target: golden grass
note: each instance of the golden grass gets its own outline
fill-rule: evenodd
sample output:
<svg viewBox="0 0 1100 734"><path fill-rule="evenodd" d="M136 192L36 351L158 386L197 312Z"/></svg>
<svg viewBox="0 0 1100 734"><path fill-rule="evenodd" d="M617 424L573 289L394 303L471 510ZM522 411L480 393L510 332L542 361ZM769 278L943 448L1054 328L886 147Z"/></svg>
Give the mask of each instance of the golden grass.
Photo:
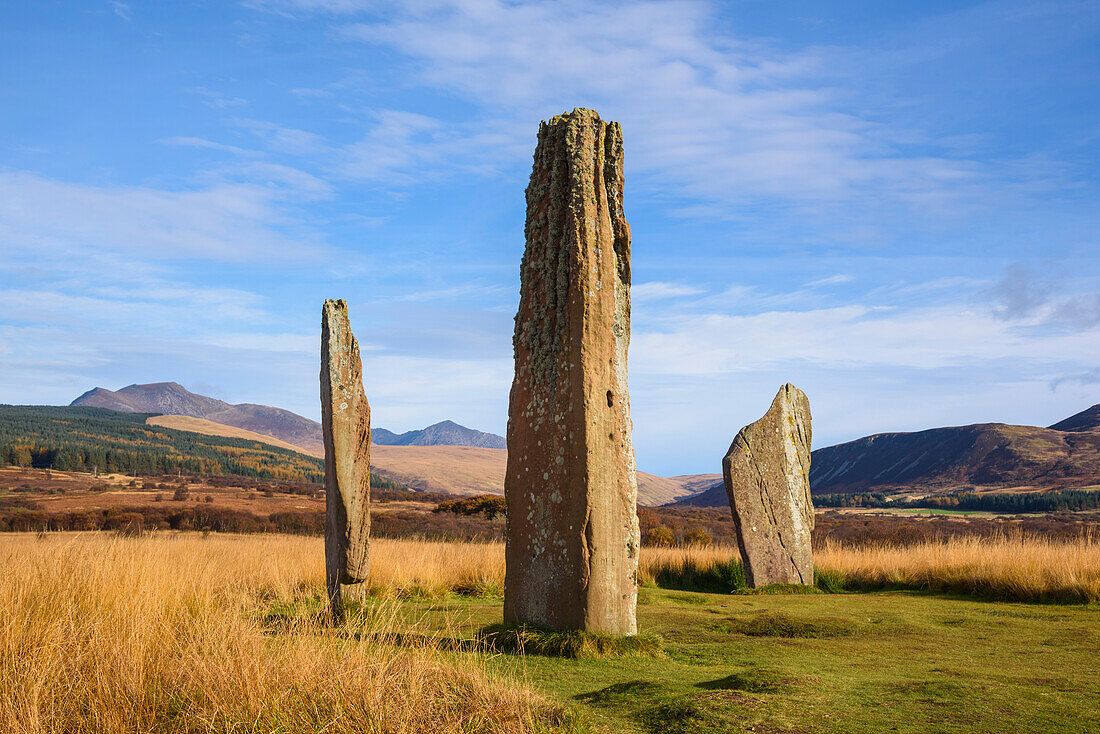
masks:
<svg viewBox="0 0 1100 734"><path fill-rule="evenodd" d="M499 595L503 593L504 577L504 544L499 542L461 543L438 541L373 539L371 555L371 594L376 597L438 596L453 591L483 595ZM737 550L719 546L714 547L662 548L643 548L639 565L639 578L642 583L654 583L657 571L667 568L678 569L691 562L701 567L708 567L737 555Z"/></svg>
<svg viewBox="0 0 1100 734"><path fill-rule="evenodd" d="M27 734L43 732L347 732L540 731L566 721L562 709L508 682L488 679L475 655L460 664L432 649L392 644L398 626L396 609L361 618L364 635L331 629L312 612L284 615L290 626L273 624L271 612L278 609L322 609L323 540L303 537L170 534L131 538L92 534L5 534L0 544L0 731ZM817 551L817 569L853 587L905 587L980 594L1019 600L1100 600L1100 544L1090 538L1066 543L1022 538L961 538L901 547L847 547L830 543ZM503 545L377 539L373 542L371 583L373 596L441 595L453 591L499 594L504 576ZM719 548L643 549L639 578L650 583L662 572L729 567L735 549Z"/></svg>
<svg viewBox="0 0 1100 734"><path fill-rule="evenodd" d="M303 446L292 444L269 435L258 433L245 429L218 423L199 418L180 415L157 415L146 419L146 424L206 435L245 439L255 441L320 458L324 458L323 444L319 446Z"/></svg>
<svg viewBox="0 0 1100 734"><path fill-rule="evenodd" d="M856 547L830 543L815 552L815 565L821 572L841 574L847 585L858 587L900 587L983 595L1001 599L1025 601L1061 600L1066 601L1100 601L1100 542L1088 536L1071 541L1056 541L1039 538L988 538L962 537L903 546Z"/></svg>
<svg viewBox="0 0 1100 734"><path fill-rule="evenodd" d="M499 595L503 593L504 575L504 545L500 543L461 543L438 541L412 540L371 539L371 594L376 597L439 596L452 591L482 595Z"/></svg>
<svg viewBox="0 0 1100 734"><path fill-rule="evenodd" d="M815 551L815 566L820 574L841 575L845 586L853 588L901 587L984 595L1013 600L1100 600L1100 542L1090 537L1068 542L1034 538L989 538L961 537L903 546L847 546L831 542ZM375 539L372 544L372 595L377 596L438 596L451 591L491 595L502 594L504 578L504 548L502 543L454 543L429 541ZM658 575L673 576L687 569L704 572L738 558L738 549L724 546L679 548L642 548L638 579L644 584L656 583Z"/></svg>
<svg viewBox="0 0 1100 734"><path fill-rule="evenodd" d="M903 546L847 546L831 542L815 551L815 566L819 575L830 575L845 588L906 588L979 595L1018 601L1100 601L1100 542L1090 537L1067 542L1025 537L1007 538L960 537ZM503 544L375 540L372 551L372 593L376 596L437 596L451 589L468 593L500 594L504 584ZM654 584L659 576L674 577L683 572L704 573L739 557L736 548L716 546L679 548L643 548L639 565L639 581Z"/></svg>
<svg viewBox="0 0 1100 734"><path fill-rule="evenodd" d="M432 649L412 649L386 644L387 616L369 623L363 636L330 629L320 621L299 620L291 630L266 629L264 611L278 604L293 604L318 593L323 584L321 544L316 538L178 535L131 539L95 534L43 536L5 535L0 541L0 721L0 731L16 734L44 732L366 732L537 731L559 722L561 709L507 682L488 679L475 662L448 662ZM378 556L398 561L380 541Z"/></svg>

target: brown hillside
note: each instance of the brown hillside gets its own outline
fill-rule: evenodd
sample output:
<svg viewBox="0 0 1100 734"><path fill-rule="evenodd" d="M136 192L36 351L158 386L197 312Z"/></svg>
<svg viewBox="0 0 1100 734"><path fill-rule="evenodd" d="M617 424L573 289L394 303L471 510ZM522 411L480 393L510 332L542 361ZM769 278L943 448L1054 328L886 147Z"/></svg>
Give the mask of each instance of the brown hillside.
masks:
<svg viewBox="0 0 1100 734"><path fill-rule="evenodd" d="M464 495L487 493L502 494L507 458L506 449L459 446L407 446L371 445L372 470L412 489L429 492ZM719 475L687 475L669 478L638 471L639 505L654 506L674 501L710 484ZM275 438L236 427L223 425L207 420L183 416L154 416L147 421L151 424L209 435L243 438L260 441L323 458L323 449L295 446Z"/></svg>
<svg viewBox="0 0 1100 734"><path fill-rule="evenodd" d="M148 418L146 424L209 435L237 438L259 441L267 444L324 459L324 449L309 449L289 443L274 437L245 429L218 423L203 419L180 415L161 415Z"/></svg>
<svg viewBox="0 0 1100 734"><path fill-rule="evenodd" d="M323 449L320 424L289 411L264 405L250 404L233 404L191 392L176 382L134 384L116 391L96 387L71 402L73 406L99 407L121 412L156 413L187 416L211 421L274 437L310 451Z"/></svg>
<svg viewBox="0 0 1100 734"><path fill-rule="evenodd" d="M931 429L919 432L878 434L812 452L810 481L813 494L872 492L922 492L943 493L974 488L986 491L1021 491L1090 486L1100 482L1100 404L1046 428L993 423ZM676 504L699 506L725 506L728 501L722 481L717 481L710 489L690 495Z"/></svg>

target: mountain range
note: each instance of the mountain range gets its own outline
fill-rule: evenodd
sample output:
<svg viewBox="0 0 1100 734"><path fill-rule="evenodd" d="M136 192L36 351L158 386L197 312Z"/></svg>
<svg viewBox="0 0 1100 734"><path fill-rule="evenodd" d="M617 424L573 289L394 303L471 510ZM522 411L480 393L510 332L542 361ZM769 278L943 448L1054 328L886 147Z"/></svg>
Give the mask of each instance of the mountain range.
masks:
<svg viewBox="0 0 1100 734"><path fill-rule="evenodd" d="M130 385L117 391L94 388L73 401L72 406L99 407L126 413L160 413L147 421L153 425L211 435L265 441L283 448L290 447L316 457L324 457L320 424L286 410L255 404L233 404L191 392L175 382ZM398 434L383 428L372 428L372 471L416 490L455 494L502 493L507 460L506 443L504 437L471 429L447 420L422 429ZM638 471L639 502L644 505L657 505L675 501L713 483L719 475L690 475L678 477L662 477Z"/></svg>
<svg viewBox="0 0 1100 734"><path fill-rule="evenodd" d="M76 398L70 406L98 407L123 412L157 413L196 418L273 437L311 452L323 451L322 429L320 423L283 409L250 403L233 404L191 392L176 382L134 384L115 391L97 387ZM505 438L468 428L448 420L423 428L398 434L383 428L372 428L372 443L378 445L435 446L442 445L505 448Z"/></svg>
<svg viewBox="0 0 1100 734"><path fill-rule="evenodd" d="M1100 403L1048 427L987 423L903 433L882 433L813 451L810 478L812 493L951 491L971 487L1066 487L1100 483ZM74 400L72 406L102 407L122 412L161 413L148 421L167 427L220 436L248 437L324 457L320 424L286 410L258 404L232 404L190 392L175 382L130 385L117 391L97 387ZM467 428L447 420L420 430L397 434L383 428L372 428L372 466L376 472L415 489L459 494L502 493L507 456L504 437ZM727 502L720 474L704 474L664 477L638 472L639 502L646 505L672 503L702 506L725 506Z"/></svg>
<svg viewBox="0 0 1100 734"><path fill-rule="evenodd" d="M467 428L449 420L445 420L420 430L413 430L400 434L396 434L383 428L372 428L372 443L377 445L398 446L466 446L501 449L506 448L506 441L504 437Z"/></svg>
<svg viewBox="0 0 1100 734"><path fill-rule="evenodd" d="M190 392L175 381L145 384L132 384L115 392L98 386L77 398L69 405L104 408L120 412L149 413L189 416L270 436L302 448L324 450L320 424L290 411L259 404L233 404Z"/></svg>
<svg viewBox="0 0 1100 734"><path fill-rule="evenodd" d="M942 491L980 487L1048 488L1100 484L1100 403L1046 428L995 423L939 428L907 433L881 433L811 452L810 482L812 494L912 491ZM723 484L718 481L707 490L680 500L678 504L701 506L725 506L728 502Z"/></svg>

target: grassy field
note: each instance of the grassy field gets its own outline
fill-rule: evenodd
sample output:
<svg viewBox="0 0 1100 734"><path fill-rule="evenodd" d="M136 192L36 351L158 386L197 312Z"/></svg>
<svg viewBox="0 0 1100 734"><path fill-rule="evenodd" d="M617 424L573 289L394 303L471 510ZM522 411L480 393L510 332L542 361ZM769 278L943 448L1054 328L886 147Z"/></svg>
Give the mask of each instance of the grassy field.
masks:
<svg viewBox="0 0 1100 734"><path fill-rule="evenodd" d="M342 732L487 731L1059 732L1100 731L1100 664L1095 652L1100 641L1100 545L1088 540L1065 544L1018 540L954 541L903 548L858 549L832 545L819 550L819 569L839 587L967 590L983 597L938 595L919 590L832 593L704 593L684 589L737 582L728 548L644 549L638 623L644 640L638 652L570 658L496 652L477 643L481 631L500 620L503 567L501 546L376 539L372 553L372 600L342 628L331 630L324 616L322 541L313 537L164 534L135 538L91 534L7 534L0 541L0 730L14 732ZM1092 598L1089 604L1038 604L987 600L993 598Z"/></svg>
<svg viewBox="0 0 1100 734"><path fill-rule="evenodd" d="M318 602L323 580L320 540L277 536L177 536L129 539L103 534L33 536L12 534L0 539L0 715L0 730L6 733L255 732L536 732L558 727L567 720L563 706L533 694L516 683L490 677L479 655L450 661L429 648L394 645L394 617L382 609L353 635L310 617L281 625L271 611Z"/></svg>
<svg viewBox="0 0 1100 734"><path fill-rule="evenodd" d="M721 595L642 588L638 623L643 634L660 636L664 654L652 656L565 658L502 655L487 659L489 669L524 681L533 689L579 707L582 720L614 732L1006 732L1100 732L1098 664L1096 650L1100 640L1100 609L983 602L921 595L910 592L832 595ZM451 601L410 603L410 617L422 625L438 617L440 632L463 640L500 615L498 603L455 598Z"/></svg>

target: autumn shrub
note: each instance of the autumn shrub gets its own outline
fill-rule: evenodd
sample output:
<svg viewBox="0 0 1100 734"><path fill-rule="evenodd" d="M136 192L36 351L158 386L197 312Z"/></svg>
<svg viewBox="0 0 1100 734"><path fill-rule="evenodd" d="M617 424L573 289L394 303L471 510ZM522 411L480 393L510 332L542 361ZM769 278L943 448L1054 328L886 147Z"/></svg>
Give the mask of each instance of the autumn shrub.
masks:
<svg viewBox="0 0 1100 734"><path fill-rule="evenodd" d="M676 543L675 535L671 529L663 525L647 528L642 535L642 542L643 546L662 548L673 547Z"/></svg>

